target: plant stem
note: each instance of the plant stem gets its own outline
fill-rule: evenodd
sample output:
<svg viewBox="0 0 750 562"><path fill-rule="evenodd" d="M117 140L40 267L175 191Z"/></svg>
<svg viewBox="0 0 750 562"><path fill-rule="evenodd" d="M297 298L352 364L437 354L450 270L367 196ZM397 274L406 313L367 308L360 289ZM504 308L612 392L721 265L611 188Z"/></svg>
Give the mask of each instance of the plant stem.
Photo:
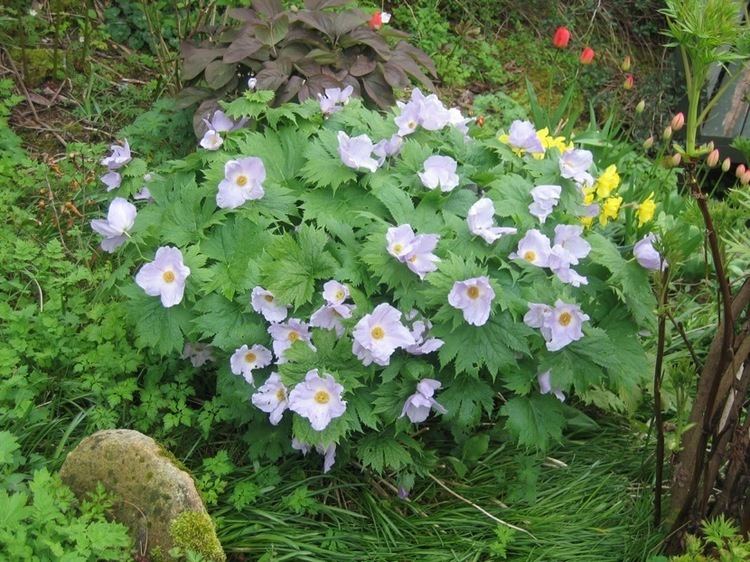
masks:
<svg viewBox="0 0 750 562"><path fill-rule="evenodd" d="M654 523L657 527L661 524L662 501L662 490L664 455L664 433L662 417L661 390L662 372L665 342L668 276L670 276L666 267L661 277L659 297L659 311L657 345L656 359L654 373L654 423L656 427L656 460L654 506Z"/></svg>

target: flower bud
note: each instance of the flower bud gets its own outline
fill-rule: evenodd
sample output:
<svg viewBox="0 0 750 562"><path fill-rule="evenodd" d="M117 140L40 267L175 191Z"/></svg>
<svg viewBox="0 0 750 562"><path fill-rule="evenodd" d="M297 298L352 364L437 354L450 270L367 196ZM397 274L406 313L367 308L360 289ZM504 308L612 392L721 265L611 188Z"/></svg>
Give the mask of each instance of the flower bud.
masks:
<svg viewBox="0 0 750 562"><path fill-rule="evenodd" d="M653 146L654 142L654 137L650 135L643 143L643 149L648 150Z"/></svg>
<svg viewBox="0 0 750 562"><path fill-rule="evenodd" d="M673 130L671 126L667 126L664 130L662 137L663 139L667 141L671 139L673 132Z"/></svg>
<svg viewBox="0 0 750 562"><path fill-rule="evenodd" d="M746 185L750 184L750 170L746 171L745 172L740 179L740 181L742 185Z"/></svg>
<svg viewBox="0 0 750 562"><path fill-rule="evenodd" d="M731 161L729 157L726 157L722 163L721 170L725 173L729 171L731 167Z"/></svg>
<svg viewBox="0 0 750 562"><path fill-rule="evenodd" d="M673 131L679 131L684 126L685 118L683 113L680 112L673 116L670 125Z"/></svg>
<svg viewBox="0 0 750 562"><path fill-rule="evenodd" d="M626 90L631 90L634 86L634 76L631 74L627 74L623 83L623 88Z"/></svg>
<svg viewBox="0 0 750 562"><path fill-rule="evenodd" d="M556 30L553 36L552 42L554 47L559 49L563 49L567 47L571 37L571 34L567 27L563 26L559 26Z"/></svg>
<svg viewBox="0 0 750 562"><path fill-rule="evenodd" d="M682 158L680 153L675 153L671 158L671 164L675 167L679 166Z"/></svg>
<svg viewBox="0 0 750 562"><path fill-rule="evenodd" d="M580 63L584 65L588 65L592 63L595 56L595 53L593 49L589 47L585 47L582 51L579 59Z"/></svg>
<svg viewBox="0 0 750 562"><path fill-rule="evenodd" d="M715 145L713 141L711 141L705 145L705 148L707 152L710 152L714 150L715 149Z"/></svg>
<svg viewBox="0 0 750 562"><path fill-rule="evenodd" d="M623 60L621 65L621 69L625 72L628 72L631 68L631 59L630 55L626 55Z"/></svg>
<svg viewBox="0 0 750 562"><path fill-rule="evenodd" d="M739 164L736 169L736 176L738 179L741 178L746 171L746 166L745 168L744 164Z"/></svg>
<svg viewBox="0 0 750 562"><path fill-rule="evenodd" d="M635 110L636 114L642 114L645 109L645 100L642 100L636 105Z"/></svg>
<svg viewBox="0 0 750 562"><path fill-rule="evenodd" d="M707 155L706 163L708 167L713 168L717 166L719 162L720 155L718 149L714 149Z"/></svg>

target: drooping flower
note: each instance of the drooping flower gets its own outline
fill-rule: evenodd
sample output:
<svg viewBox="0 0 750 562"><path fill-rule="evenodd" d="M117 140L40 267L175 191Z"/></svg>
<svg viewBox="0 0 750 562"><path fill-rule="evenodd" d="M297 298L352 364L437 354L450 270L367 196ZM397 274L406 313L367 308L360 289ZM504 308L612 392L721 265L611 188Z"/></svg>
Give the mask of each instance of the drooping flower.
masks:
<svg viewBox="0 0 750 562"><path fill-rule="evenodd" d="M357 170L363 168L371 172L375 172L378 167L378 162L372 158L374 147L372 140L367 135L363 134L355 137L349 137L344 131L339 131L337 136L338 140L338 151L343 164L353 169Z"/></svg>
<svg viewBox="0 0 750 562"><path fill-rule="evenodd" d="M164 246L157 249L154 260L142 266L135 278L136 284L142 288L148 296L160 296L162 305L167 308L179 304L183 298L186 280L190 273L190 269L184 265L181 250L171 246Z"/></svg>
<svg viewBox="0 0 750 562"><path fill-rule="evenodd" d="M262 411L269 414L269 420L272 425L277 425L280 421L284 412L288 407L288 391L286 387L282 382L278 373L273 372L262 386L250 397L253 404Z"/></svg>
<svg viewBox="0 0 750 562"><path fill-rule="evenodd" d="M400 151L403 144L403 138L397 134L393 134L389 139L384 139L375 144L373 150L373 154L378 157L378 166L382 166L387 157L391 157L397 155Z"/></svg>
<svg viewBox="0 0 750 562"><path fill-rule="evenodd" d="M274 323L269 326L268 332L273 339L273 351L277 358L277 364L287 363L283 353L292 346L297 341L301 341L306 342L311 349L315 349L311 341L311 335L309 329L309 325L299 319L291 318L283 323Z"/></svg>
<svg viewBox="0 0 750 562"><path fill-rule="evenodd" d="M582 326L583 322L589 320L589 316L582 312L578 305L564 303L563 301L557 299L554 308L544 304L534 303L529 303L529 309L524 318L524 323L533 328L539 328L545 340L548 351L557 351L571 343L583 338Z"/></svg>
<svg viewBox="0 0 750 562"><path fill-rule="evenodd" d="M588 171L593 163L593 155L590 151L582 149L573 149L562 154L559 161L559 166L562 177L567 179L571 179L579 184L593 184L593 178Z"/></svg>
<svg viewBox="0 0 750 562"><path fill-rule="evenodd" d="M307 373L305 379L294 387L289 394L288 405L290 410L309 420L313 429L317 431L323 431L332 420L343 415L346 409L346 402L341 399L344 390L343 386L337 383L330 374L326 374L324 378L320 377L316 368Z"/></svg>
<svg viewBox="0 0 750 562"><path fill-rule="evenodd" d="M329 472L335 462L336 454L336 448L337 446L335 442L333 442L326 447L320 446L316 446L316 451L324 457L323 472L324 474Z"/></svg>
<svg viewBox="0 0 750 562"><path fill-rule="evenodd" d="M549 259L551 250L551 246L549 238L537 229L530 229L519 242L517 251L509 255L511 259L523 260L533 265L540 267L547 267L549 263Z"/></svg>
<svg viewBox="0 0 750 562"><path fill-rule="evenodd" d="M512 227L500 227L494 226L494 216L495 210L493 201L489 198L483 197L473 204L469 210L467 216L468 227L471 233L482 238L490 245L504 235L517 234L517 229Z"/></svg>
<svg viewBox="0 0 750 562"><path fill-rule="evenodd" d="M418 173L421 181L424 186L432 190L439 187L441 191L446 192L452 191L459 183L460 179L456 172L457 168L457 163L453 158L439 155L432 155L424 161L424 170Z"/></svg>
<svg viewBox="0 0 750 562"><path fill-rule="evenodd" d="M427 378L421 380L417 385L417 389L415 393L408 397L404 404L400 418L401 417L407 416L412 423L419 423L424 422L427 418L431 409L434 409L437 413L444 414L448 411L433 398L435 391L441 388L441 383L436 380Z"/></svg>
<svg viewBox="0 0 750 562"><path fill-rule="evenodd" d="M593 49L587 46L582 51L580 57L580 63L584 65L588 65L592 63L595 55L595 53Z"/></svg>
<svg viewBox="0 0 750 562"><path fill-rule="evenodd" d="M405 315L407 321L411 321L410 332L416 343L405 347L405 351L413 355L423 355L431 353L438 350L444 345L444 341L438 338L428 338L427 333L431 330L432 326L431 322L427 319L418 319L418 310L412 310Z"/></svg>
<svg viewBox="0 0 750 562"><path fill-rule="evenodd" d="M603 173L597 178L595 185L597 198L604 199L610 197L611 193L619 187L620 181L620 177L617 170L617 166L613 164L607 167Z"/></svg>
<svg viewBox="0 0 750 562"><path fill-rule="evenodd" d="M129 231L133 227L137 213L136 207L124 199L117 196L110 204L106 220L100 219L96 219L91 222L91 226L93 230L104 237L101 243L101 248L105 251L111 253L126 241Z"/></svg>
<svg viewBox="0 0 750 562"><path fill-rule="evenodd" d="M488 321L491 310L491 303L495 297L495 293L486 276L479 277L455 282L448 296L448 301L451 306L462 311L464 319L467 323L476 326L482 326Z"/></svg>
<svg viewBox="0 0 750 562"><path fill-rule="evenodd" d="M541 185L533 188L530 193L532 197L533 201L529 206L529 212L538 219L543 225L558 203L561 195L562 188L558 185Z"/></svg>
<svg viewBox="0 0 750 562"><path fill-rule="evenodd" d="M253 288L251 295L251 304L254 311L262 315L267 321L275 323L283 321L286 317L288 307L279 303L271 292L259 286Z"/></svg>
<svg viewBox="0 0 750 562"><path fill-rule="evenodd" d="M403 137L415 131L419 125L420 121L420 114L421 108L418 103L410 102L409 103L400 105L400 113L395 117L394 121L398 128L397 135Z"/></svg>
<svg viewBox="0 0 750 562"><path fill-rule="evenodd" d="M415 131L418 125L427 130L434 131L442 129L457 117L448 110L435 94L425 95L416 87L412 92L409 103L397 102L400 111L394 120L399 129L397 134L401 136L407 135Z"/></svg>
<svg viewBox="0 0 750 562"><path fill-rule="evenodd" d="M453 107L448 110L448 124L452 126L460 132L466 137L468 137L469 129L468 124L474 120L474 118L465 118L458 107Z"/></svg>
<svg viewBox="0 0 750 562"><path fill-rule="evenodd" d="M651 192L647 198L638 206L637 210L638 226L641 227L653 219L655 213L656 205L654 198L654 192Z"/></svg>
<svg viewBox="0 0 750 562"><path fill-rule="evenodd" d="M110 146L111 154L103 159L101 161L101 165L106 166L111 171L118 169L131 161L132 157L130 148L127 139L125 139L122 145L114 144Z"/></svg>
<svg viewBox="0 0 750 562"><path fill-rule="evenodd" d="M110 171L99 178L107 187L108 192L120 187L122 179L121 174L114 171Z"/></svg>
<svg viewBox="0 0 750 562"><path fill-rule="evenodd" d="M551 377L551 371L549 370L539 374L537 377L541 395L544 394L553 393L557 399L561 402L565 401L566 397L562 390L557 387L552 388Z"/></svg>
<svg viewBox="0 0 750 562"><path fill-rule="evenodd" d="M516 120L512 122L507 136L503 135L500 140L510 145L514 150L520 154L527 152L534 154L544 154L544 148L532 123L528 121Z"/></svg>
<svg viewBox="0 0 750 562"><path fill-rule="evenodd" d="M230 359L231 372L236 375L242 375L249 384L254 384L252 370L261 369L269 365L272 361L272 356L270 350L263 346L258 344L253 345L250 349L245 343L240 348L236 349Z"/></svg>
<svg viewBox="0 0 750 562"><path fill-rule="evenodd" d="M575 287L582 285L588 284L587 278L579 274L570 267L578 261L567 251L560 245L556 244L551 249L549 260L549 268L563 283L570 284Z"/></svg>
<svg viewBox="0 0 750 562"><path fill-rule="evenodd" d="M646 269L654 271L664 270L668 265L667 260L663 258L653 245L657 240L655 233L649 233L636 243L633 250L633 253L638 263Z"/></svg>
<svg viewBox="0 0 750 562"><path fill-rule="evenodd" d="M601 212L599 218L600 225L605 226L607 225L609 220L616 220L618 217L619 211L623 198L621 197L611 197L605 200L601 208Z"/></svg>
<svg viewBox="0 0 750 562"><path fill-rule="evenodd" d="M204 134L199 143L202 148L213 151L218 150L223 144L223 140L221 136L217 131L212 129L208 129Z"/></svg>
<svg viewBox="0 0 750 562"><path fill-rule="evenodd" d="M320 108L323 114L327 116L330 115L339 110L348 103L353 92L353 86L349 85L342 90L341 88L325 88L325 94L318 94Z"/></svg>
<svg viewBox="0 0 750 562"><path fill-rule="evenodd" d="M343 320L351 317L355 305L344 304L344 302L349 296L349 290L345 285L341 284L334 280L330 280L324 284L323 296L327 304L325 304L313 313L310 319L310 326L326 329L333 329L340 338L344 334L345 328L343 324Z"/></svg>
<svg viewBox="0 0 750 562"><path fill-rule="evenodd" d="M262 159L255 157L248 157L237 160L230 160L224 165L225 177L219 184L216 199L218 207L233 209L238 207L249 200L256 200L262 198L265 193L263 186L266 176L266 172Z"/></svg>
<svg viewBox="0 0 750 562"><path fill-rule="evenodd" d="M387 303L381 303L372 312L362 317L356 325L353 332L354 340L353 351L363 362L369 360L380 365L388 365L391 356L397 349L415 344L415 340L409 331L401 322L402 313ZM363 353L364 349L368 353Z"/></svg>
<svg viewBox="0 0 750 562"><path fill-rule="evenodd" d="M257 78L253 76L253 77L248 78L247 85L250 90L255 90L257 86Z"/></svg>
<svg viewBox="0 0 750 562"><path fill-rule="evenodd" d="M438 234L423 234L415 237L412 243L410 252L407 254L404 262L410 270L418 275L420 280L424 280L427 274L436 270L440 258L432 252L435 249L440 238Z"/></svg>
<svg viewBox="0 0 750 562"><path fill-rule="evenodd" d="M577 264L579 260L587 257L591 250L591 245L582 237L583 231L583 227L576 225L568 225L560 224L555 227L554 245L559 246L567 252L571 256L570 263Z"/></svg>
<svg viewBox="0 0 750 562"><path fill-rule="evenodd" d="M215 361L214 354L213 356L214 348L207 344L196 342L198 343L185 343L181 357L181 358L190 360L192 366L197 368L202 366L207 363Z"/></svg>
<svg viewBox="0 0 750 562"><path fill-rule="evenodd" d="M567 27L563 26L559 26L555 31L552 42L554 47L559 49L563 49L567 47L571 38L571 34Z"/></svg>

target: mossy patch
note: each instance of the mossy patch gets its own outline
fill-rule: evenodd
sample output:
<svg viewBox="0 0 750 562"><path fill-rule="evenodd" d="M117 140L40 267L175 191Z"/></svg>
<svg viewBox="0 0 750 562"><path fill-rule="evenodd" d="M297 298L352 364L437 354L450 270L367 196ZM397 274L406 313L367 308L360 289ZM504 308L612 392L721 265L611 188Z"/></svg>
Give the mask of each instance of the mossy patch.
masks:
<svg viewBox="0 0 750 562"><path fill-rule="evenodd" d="M213 562L222 562L226 561L226 556L216 534L215 527L209 515L205 512L191 511L185 511L173 520L170 526L170 535L173 541L174 545L185 551L193 551Z"/></svg>

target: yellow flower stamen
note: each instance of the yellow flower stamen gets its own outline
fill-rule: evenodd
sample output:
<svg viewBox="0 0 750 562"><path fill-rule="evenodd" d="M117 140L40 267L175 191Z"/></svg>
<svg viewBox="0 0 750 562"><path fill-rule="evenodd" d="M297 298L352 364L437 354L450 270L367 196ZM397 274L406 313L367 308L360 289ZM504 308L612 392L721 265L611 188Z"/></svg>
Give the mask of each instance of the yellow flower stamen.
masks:
<svg viewBox="0 0 750 562"><path fill-rule="evenodd" d="M322 405L327 404L330 400L330 395L327 391L323 390L318 390L314 395L314 399L317 403Z"/></svg>

